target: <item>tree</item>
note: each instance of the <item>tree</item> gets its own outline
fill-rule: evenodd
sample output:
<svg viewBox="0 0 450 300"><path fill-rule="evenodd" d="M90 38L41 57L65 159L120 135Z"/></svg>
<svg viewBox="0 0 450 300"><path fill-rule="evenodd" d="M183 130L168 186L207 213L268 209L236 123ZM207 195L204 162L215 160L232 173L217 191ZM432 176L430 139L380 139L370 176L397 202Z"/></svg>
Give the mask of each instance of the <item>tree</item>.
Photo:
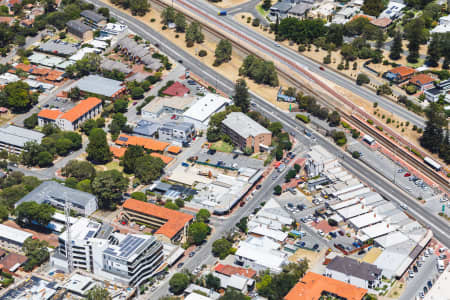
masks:
<svg viewBox="0 0 450 300"><path fill-rule="evenodd" d="M274 63L271 61L266 61L262 59L256 57L252 55L248 55L244 60L242 65L239 69L239 75L249 77L257 83L264 84L271 86L278 86L279 82L277 72Z"/></svg>
<svg viewBox="0 0 450 300"><path fill-rule="evenodd" d="M176 32L185 32L187 24L186 21L186 19L183 13L179 12L178 12L175 17L174 24L175 22L176 28L175 26Z"/></svg>
<svg viewBox="0 0 450 300"><path fill-rule="evenodd" d="M277 122L273 122L268 126L268 130L272 132L272 136L277 136L282 132L283 126L281 122L275 121Z"/></svg>
<svg viewBox="0 0 450 300"><path fill-rule="evenodd" d="M0 205L0 221L3 222L7 220L9 216L9 212L10 212L8 208L4 205Z"/></svg>
<svg viewBox="0 0 450 300"><path fill-rule="evenodd" d="M212 245L212 252L215 257L219 257L221 259L225 259L228 255L232 246L231 242L224 238L223 238L216 240Z"/></svg>
<svg viewBox="0 0 450 300"><path fill-rule="evenodd" d="M116 100L115 99L114 106L114 110L117 114L117 112L124 113L127 111L128 105L128 101L126 99L120 98Z"/></svg>
<svg viewBox="0 0 450 300"><path fill-rule="evenodd" d="M91 183L93 182L89 179L85 179L81 181L77 182L75 188L81 191L89 193L92 193Z"/></svg>
<svg viewBox="0 0 450 300"><path fill-rule="evenodd" d="M328 31L326 37L326 42L328 43L332 43L337 47L341 47L343 43L344 27L343 25L339 24L331 24L328 29Z"/></svg>
<svg viewBox="0 0 450 300"><path fill-rule="evenodd" d="M37 157L38 162L38 166L42 168L51 166L53 163L53 157L49 152L45 151L41 152L40 152Z"/></svg>
<svg viewBox="0 0 450 300"><path fill-rule="evenodd" d="M377 88L377 95L390 95L392 94L392 90L388 83L382 85Z"/></svg>
<svg viewBox="0 0 450 300"><path fill-rule="evenodd" d="M233 288L229 288L225 291L224 295L219 298L219 300L248 300L248 297L243 294L239 291Z"/></svg>
<svg viewBox="0 0 450 300"><path fill-rule="evenodd" d="M382 0L365 0L363 5L361 8L365 14L372 16L378 17L380 13L384 10L384 4Z"/></svg>
<svg viewBox="0 0 450 300"><path fill-rule="evenodd" d="M199 222L194 222L189 226L188 231L188 239L189 243L197 245L200 245L206 238L209 233L210 229L205 223Z"/></svg>
<svg viewBox="0 0 450 300"><path fill-rule="evenodd" d="M72 177L77 179L77 181L81 181L87 179L92 179L95 177L96 171L93 165L87 161L70 160L61 170L61 174L65 177Z"/></svg>
<svg viewBox="0 0 450 300"><path fill-rule="evenodd" d="M104 7L99 7L101 8L98 8L97 12L102 15L106 18L109 19L110 17L110 13L108 8Z"/></svg>
<svg viewBox="0 0 450 300"><path fill-rule="evenodd" d="M146 0L129 0L129 6L131 11L133 15L144 16L149 10L150 12L150 2Z"/></svg>
<svg viewBox="0 0 450 300"><path fill-rule="evenodd" d="M444 110L442 106L435 102L430 104L426 111L427 120L425 129L421 138L420 139L420 143L423 147L434 153L440 152L439 151L444 139L444 128L447 129L447 124L446 115Z"/></svg>
<svg viewBox="0 0 450 300"><path fill-rule="evenodd" d="M164 162L160 158L146 155L136 159L135 174L137 178L142 182L140 183L148 184L157 179L161 176L163 169L165 166Z"/></svg>
<svg viewBox="0 0 450 300"><path fill-rule="evenodd" d="M74 87L69 90L68 97L73 101L77 101L81 99L81 92L79 88L78 87Z"/></svg>
<svg viewBox="0 0 450 300"><path fill-rule="evenodd" d="M225 62L229 62L231 60L232 56L232 45L230 41L225 39L221 39L219 43L217 45L215 51L215 60L213 64L214 66L218 66Z"/></svg>
<svg viewBox="0 0 450 300"><path fill-rule="evenodd" d="M49 222L50 222L55 211L55 208L46 203L39 204L33 201L25 202L18 205L15 210L15 215L17 216L17 220L18 224L22 226L26 225L30 225L33 221L42 226L47 226Z"/></svg>
<svg viewBox="0 0 450 300"><path fill-rule="evenodd" d="M99 203L99 207L103 209L113 209L115 206L115 202L122 200L122 193L126 191L129 183L127 178L122 175L122 173L115 169L110 171L99 172L92 183L92 189L94 194L98 197Z"/></svg>
<svg viewBox="0 0 450 300"><path fill-rule="evenodd" d="M267 11L268 10L269 10L272 5L271 0L263 0L263 2L261 6L263 9Z"/></svg>
<svg viewBox="0 0 450 300"><path fill-rule="evenodd" d="M282 191L282 189L280 185L278 185L274 187L274 193L277 195L281 195Z"/></svg>
<svg viewBox="0 0 450 300"><path fill-rule="evenodd" d="M49 259L48 244L47 242L38 239L34 239L30 237L25 240L23 245L22 250L28 258L27 262L23 266L24 270L28 272L32 270L36 266L41 264Z"/></svg>
<svg viewBox="0 0 450 300"><path fill-rule="evenodd" d="M432 38L428 46L428 50L427 63L430 67L437 67L439 63L439 60L441 56L440 50L440 35L438 34L433 34Z"/></svg>
<svg viewBox="0 0 450 300"><path fill-rule="evenodd" d="M144 156L144 151L143 147L140 146L130 145L125 152L123 159L124 172L130 174L135 172L136 168L136 160L141 157Z"/></svg>
<svg viewBox="0 0 450 300"><path fill-rule="evenodd" d="M74 64L71 65L66 68L66 74L71 78L78 78L89 75L90 73L94 73L99 70L102 58L96 53L88 53L83 56L83 58L79 60ZM79 89L73 96L76 101L80 96Z"/></svg>
<svg viewBox="0 0 450 300"><path fill-rule="evenodd" d="M110 300L112 299L107 289L102 287L98 285L96 285L96 286L89 290L86 296L87 300Z"/></svg>
<svg viewBox="0 0 450 300"><path fill-rule="evenodd" d="M137 87L135 87L131 89L131 95L132 99L138 99L142 98L145 92L143 88L139 86Z"/></svg>
<svg viewBox="0 0 450 300"><path fill-rule="evenodd" d="M167 200L165 204L164 203L164 207L170 209L175 210L179 210L179 206L175 203L171 201L173 200Z"/></svg>
<svg viewBox="0 0 450 300"><path fill-rule="evenodd" d="M112 154L108 145L106 138L106 134L103 130L98 128L95 128L91 130L89 137L89 143L86 149L87 155L88 153L87 159L94 163L103 164L108 162L112 160Z"/></svg>
<svg viewBox="0 0 450 300"><path fill-rule="evenodd" d="M13 112L22 113L28 111L37 101L37 94L32 94L29 86L26 82L22 81L15 81L7 84L0 93L0 101L1 105L11 108Z"/></svg>
<svg viewBox="0 0 450 300"><path fill-rule="evenodd" d="M366 74L361 73L359 74L358 75L356 81L357 85L361 85L370 83L370 79L369 78Z"/></svg>
<svg viewBox="0 0 450 300"><path fill-rule="evenodd" d="M32 115L24 120L24 124L25 128L30 129L32 129L38 125L38 118L37 113L33 113Z"/></svg>
<svg viewBox="0 0 450 300"><path fill-rule="evenodd" d="M142 201L146 202L147 201L147 197L146 197L145 193L141 192L134 192L131 194L131 198Z"/></svg>
<svg viewBox="0 0 450 300"><path fill-rule="evenodd" d="M179 295L180 294L186 289L190 282L190 279L188 275L184 273L175 273L169 281L169 285L170 289L175 295Z"/></svg>
<svg viewBox="0 0 450 300"><path fill-rule="evenodd" d="M248 217L245 217L241 218L239 222L235 226L239 228L241 232L246 233L247 233L248 228L247 225L248 221Z"/></svg>
<svg viewBox="0 0 450 300"><path fill-rule="evenodd" d="M205 223L209 222L209 219L211 215L209 211L206 209L203 208L199 210L196 215L196 221Z"/></svg>
<svg viewBox="0 0 450 300"><path fill-rule="evenodd" d="M205 282L206 288L216 290L216 291L220 289L220 278L219 278L215 276L211 273L210 273L205 276Z"/></svg>
<svg viewBox="0 0 450 300"><path fill-rule="evenodd" d="M192 22L188 27L186 31L185 39L187 47L192 47L196 41L196 43L202 43L204 40L204 36L201 30L201 28L200 23L196 22Z"/></svg>
<svg viewBox="0 0 450 300"><path fill-rule="evenodd" d="M358 151L353 151L352 153L352 157L356 159L360 158L360 152Z"/></svg>
<svg viewBox="0 0 450 300"><path fill-rule="evenodd" d="M57 140L55 145L57 154L61 156L66 156L71 150L73 145L71 140L66 138L61 138Z"/></svg>
<svg viewBox="0 0 450 300"><path fill-rule="evenodd" d="M427 30L425 28L424 20L421 18L413 18L410 22L406 24L404 28L404 32L405 36L408 41L408 49L409 53L407 58L408 62L417 63L419 56L419 48L421 43L426 43L428 36Z"/></svg>
<svg viewBox="0 0 450 300"><path fill-rule="evenodd" d="M392 44L389 57L394 60L399 60L403 51L402 48L402 34L398 31L397 30L394 34L393 44Z"/></svg>
<svg viewBox="0 0 450 300"><path fill-rule="evenodd" d="M328 123L329 121L330 126L335 127L339 125L340 123L340 115L337 111L333 111L329 116L328 119Z"/></svg>
<svg viewBox="0 0 450 300"><path fill-rule="evenodd" d="M161 15L162 23L166 25L167 25L170 23L174 23L175 21L176 12L174 8L170 6L169 6L162 11Z"/></svg>
<svg viewBox="0 0 450 300"><path fill-rule="evenodd" d="M235 88L235 92L233 98L235 105L241 108L242 112L248 112L250 104L248 88L244 79L239 79L236 81Z"/></svg>

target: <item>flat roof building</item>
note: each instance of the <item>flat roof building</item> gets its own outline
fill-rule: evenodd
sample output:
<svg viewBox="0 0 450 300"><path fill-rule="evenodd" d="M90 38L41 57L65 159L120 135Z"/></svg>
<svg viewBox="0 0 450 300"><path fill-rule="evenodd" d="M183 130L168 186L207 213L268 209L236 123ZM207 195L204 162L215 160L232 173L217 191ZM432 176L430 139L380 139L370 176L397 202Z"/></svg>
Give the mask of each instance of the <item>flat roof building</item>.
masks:
<svg viewBox="0 0 450 300"><path fill-rule="evenodd" d="M272 133L261 125L243 113L241 112L231 112L222 122L222 128L225 134L229 135L233 142L242 149L248 148L253 149L254 152L259 152L264 149L266 150L270 147L272 140Z"/></svg>
<svg viewBox="0 0 450 300"><path fill-rule="evenodd" d="M191 215L170 209L153 204L144 202L130 198L123 203L123 216L130 221L143 223L157 229L154 234L158 236L164 241L173 242L178 241L182 239L189 224L193 221L194 217Z"/></svg>
<svg viewBox="0 0 450 300"><path fill-rule="evenodd" d="M97 75L89 75L80 79L75 85L77 87L83 92L89 93L106 97L114 99L120 96L126 91L126 87L119 81L107 78Z"/></svg>
<svg viewBox="0 0 450 300"><path fill-rule="evenodd" d="M181 146L184 146L191 142L195 134L195 127L193 123L183 122L174 122L170 121L172 122L167 122L161 125L158 130L158 136L160 140L171 142L175 142Z"/></svg>
<svg viewBox="0 0 450 300"><path fill-rule="evenodd" d="M33 201L40 204L43 203L47 203L59 209L63 209L66 201L71 202L72 209L85 216L90 215L98 209L97 197L91 194L64 186L55 181L45 181L17 202L16 201L15 208L22 203Z"/></svg>
<svg viewBox="0 0 450 300"><path fill-rule="evenodd" d="M74 44L72 44L64 42L57 40L49 40L41 45L36 49L42 52L49 53L61 56L70 56L74 54L78 51L78 47Z"/></svg>
<svg viewBox="0 0 450 300"><path fill-rule="evenodd" d="M31 233L1 224L0 225L0 240L5 243L21 247L27 238L29 238L33 236Z"/></svg>
<svg viewBox="0 0 450 300"><path fill-rule="evenodd" d="M9 152L19 154L23 149L24 145L28 142L37 142L39 145L45 135L37 131L35 131L12 125L8 125L5 127L0 128L0 148L8 151Z"/></svg>
<svg viewBox="0 0 450 300"><path fill-rule="evenodd" d="M179 97L178 95L173 97L158 97L154 99L142 108L141 113L143 118L151 120L160 117L164 113L175 115L179 115L181 116L184 112L191 104L195 99L195 97L189 96Z"/></svg>
<svg viewBox="0 0 450 300"><path fill-rule="evenodd" d="M214 114L225 109L231 102L231 100L216 94L209 93L200 99L196 102L183 114L185 121L194 123L196 128L206 128L209 122L210 117Z"/></svg>

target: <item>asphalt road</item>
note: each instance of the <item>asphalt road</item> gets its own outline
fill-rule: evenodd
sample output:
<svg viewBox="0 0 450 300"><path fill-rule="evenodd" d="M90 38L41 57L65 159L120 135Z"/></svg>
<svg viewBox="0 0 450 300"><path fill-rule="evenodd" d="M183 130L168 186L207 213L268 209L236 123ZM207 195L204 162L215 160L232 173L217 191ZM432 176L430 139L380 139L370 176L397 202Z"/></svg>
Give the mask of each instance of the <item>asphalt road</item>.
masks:
<svg viewBox="0 0 450 300"><path fill-rule="evenodd" d="M320 76L335 83L340 86L362 97L371 102L378 102L379 106L408 121L420 127L424 127L425 123L423 118L401 106L396 104L389 100L379 96L375 93L367 88L356 85L355 81L346 78L338 73L328 69L325 71L319 71L319 64L301 55L297 52L282 46L281 47L274 41L258 33L234 20L231 16L217 17L217 8L211 4L204 0L182 0L184 1L175 0L176 3L194 13L197 13L183 4L185 2L215 19L215 23L210 22L217 27L224 27L223 24L240 32L245 36L245 41L242 37L235 35L236 38L241 39L243 43L250 43L257 47L261 51L268 55L273 57L273 52L289 60L289 62L282 61L278 58L274 57L274 62L286 65L290 70L303 76L307 79L310 79L297 69L295 65L302 67L312 72L320 72ZM199 16L203 21L207 21L204 16ZM272 53L265 50L269 49Z"/></svg>

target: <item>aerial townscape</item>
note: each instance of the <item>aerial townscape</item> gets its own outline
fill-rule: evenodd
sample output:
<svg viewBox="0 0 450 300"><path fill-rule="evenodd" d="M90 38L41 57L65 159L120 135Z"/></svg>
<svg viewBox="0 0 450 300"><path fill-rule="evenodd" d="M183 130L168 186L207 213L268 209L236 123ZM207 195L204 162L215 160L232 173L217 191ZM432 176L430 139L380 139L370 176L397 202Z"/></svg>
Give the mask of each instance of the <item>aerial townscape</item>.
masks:
<svg viewBox="0 0 450 300"><path fill-rule="evenodd" d="M376 300L450 300L450 0L0 0L0 300Z"/></svg>

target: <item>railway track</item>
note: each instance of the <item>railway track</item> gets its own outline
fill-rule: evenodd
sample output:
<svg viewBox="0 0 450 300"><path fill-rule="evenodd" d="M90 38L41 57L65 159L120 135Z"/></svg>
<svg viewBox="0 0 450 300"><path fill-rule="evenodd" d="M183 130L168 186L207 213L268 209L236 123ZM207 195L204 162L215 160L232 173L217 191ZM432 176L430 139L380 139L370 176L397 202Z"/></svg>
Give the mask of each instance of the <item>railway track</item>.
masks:
<svg viewBox="0 0 450 300"><path fill-rule="evenodd" d="M449 185L449 181L438 174L422 161L413 157L406 153L404 148L400 148L387 137L369 125L354 117L353 112L356 112L365 119L373 119L370 115L331 88L309 71L272 51L263 45L258 45L274 56L290 64L308 77L313 82L319 86L326 92L331 95L334 99L329 98L320 93L315 89L308 86L303 83L295 76L278 65L279 64L275 64L278 73L294 86L299 89L306 91L320 99L320 102L337 111L348 120L352 120L355 126L359 128L364 128L366 133L374 137L384 146L392 152L397 154L403 159L428 176L447 193L450 193ZM260 58L265 59L264 55L254 51L244 44L236 40L234 36L230 37L230 35L240 36L250 43L258 46L257 43L250 38L245 36L226 25L219 22L216 17L212 17L203 13L182 0L177 0L181 3L192 10L205 17L205 19L200 19L184 12L188 20L200 22L208 32L220 38L228 39L234 47L247 54L252 54ZM380 126L384 129L383 131L394 137L402 146L415 149L416 147L379 121L374 120L376 126ZM164 0L150 0L163 8L170 6ZM204 20L209 20L231 34L225 34ZM424 152L419 151L422 156L426 156ZM348 109L345 109L342 105L343 103ZM347 112L352 109L352 114Z"/></svg>

